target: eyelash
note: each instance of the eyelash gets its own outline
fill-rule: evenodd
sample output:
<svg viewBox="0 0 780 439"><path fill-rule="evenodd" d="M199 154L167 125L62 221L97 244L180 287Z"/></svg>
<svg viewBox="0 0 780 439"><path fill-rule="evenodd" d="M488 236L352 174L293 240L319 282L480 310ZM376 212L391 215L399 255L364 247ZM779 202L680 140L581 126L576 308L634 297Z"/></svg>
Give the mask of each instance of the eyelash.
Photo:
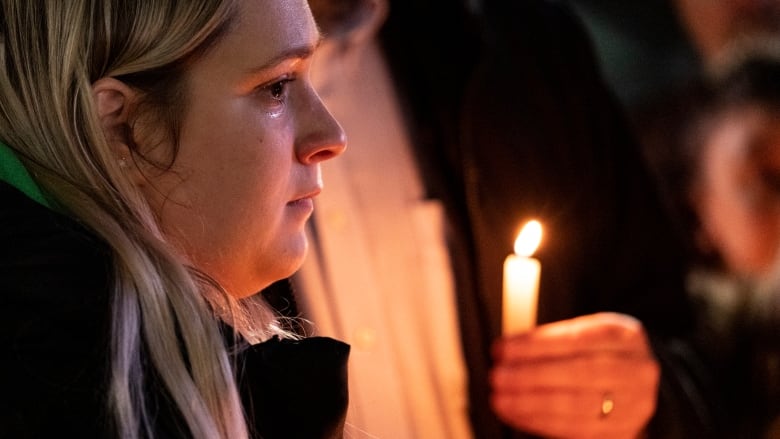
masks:
<svg viewBox="0 0 780 439"><path fill-rule="evenodd" d="M257 93L262 95L263 99L267 96L272 103L280 104L284 103L288 94L288 84L294 81L295 77L285 77L267 85L265 85L258 87Z"/></svg>

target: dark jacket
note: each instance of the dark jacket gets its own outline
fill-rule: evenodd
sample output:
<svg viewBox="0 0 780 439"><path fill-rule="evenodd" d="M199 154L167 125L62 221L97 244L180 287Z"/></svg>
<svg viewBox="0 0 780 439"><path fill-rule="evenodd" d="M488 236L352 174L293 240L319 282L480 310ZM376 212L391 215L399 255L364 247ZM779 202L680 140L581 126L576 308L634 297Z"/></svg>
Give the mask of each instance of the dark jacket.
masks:
<svg viewBox="0 0 780 439"><path fill-rule="evenodd" d="M430 197L443 200L448 210L450 247L457 279L459 316L469 376L469 396L472 424L478 439L524 436L503 426L490 411L488 381L491 342L500 336L502 263L511 250L520 221L534 216L545 224L545 241L537 253L542 265L539 311L540 324L599 311L615 311L635 315L646 326L663 369L658 410L650 430L650 438L712 437L718 402L708 392L710 377L688 340L694 321L683 283L686 267L680 240L665 213L620 108L602 80L584 28L562 2L541 0L483 1L481 11L468 10L463 3L450 0L393 0L381 38L402 97L418 159Z"/></svg>
<svg viewBox="0 0 780 439"><path fill-rule="evenodd" d="M41 206L10 185L0 182L0 379L0 439L70 437L88 438L115 437L107 408L107 396L110 353L111 316L110 311L111 253L103 242L72 219ZM228 351L236 352L237 375L244 406L256 438L341 438L347 405L346 363L350 347L333 339L315 337L298 341L273 339L255 346L230 346ZM157 415L153 422L160 438L183 438L189 436L161 383L150 368L147 401ZM234 340L226 329L226 340Z"/></svg>

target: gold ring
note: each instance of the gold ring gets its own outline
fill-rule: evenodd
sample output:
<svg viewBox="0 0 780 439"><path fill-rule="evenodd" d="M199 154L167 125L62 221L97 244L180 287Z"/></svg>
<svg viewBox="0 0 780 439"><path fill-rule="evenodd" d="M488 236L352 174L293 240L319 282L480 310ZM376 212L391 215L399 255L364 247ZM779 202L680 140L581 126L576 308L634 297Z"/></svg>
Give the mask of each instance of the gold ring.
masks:
<svg viewBox="0 0 780 439"><path fill-rule="evenodd" d="M601 416L604 417L608 416L612 412L614 408L614 400L611 393L605 393L602 399L601 406Z"/></svg>

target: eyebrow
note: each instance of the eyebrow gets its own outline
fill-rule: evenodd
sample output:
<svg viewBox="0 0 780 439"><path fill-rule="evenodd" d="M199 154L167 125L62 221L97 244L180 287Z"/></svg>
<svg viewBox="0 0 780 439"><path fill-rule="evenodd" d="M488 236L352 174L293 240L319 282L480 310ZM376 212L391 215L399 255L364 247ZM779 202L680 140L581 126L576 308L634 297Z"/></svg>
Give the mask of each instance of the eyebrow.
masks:
<svg viewBox="0 0 780 439"><path fill-rule="evenodd" d="M246 73L250 74L257 73L271 68L289 59L305 59L311 57L318 47L322 44L324 38L321 34L314 45L309 45L294 47L281 52L262 65L248 69Z"/></svg>

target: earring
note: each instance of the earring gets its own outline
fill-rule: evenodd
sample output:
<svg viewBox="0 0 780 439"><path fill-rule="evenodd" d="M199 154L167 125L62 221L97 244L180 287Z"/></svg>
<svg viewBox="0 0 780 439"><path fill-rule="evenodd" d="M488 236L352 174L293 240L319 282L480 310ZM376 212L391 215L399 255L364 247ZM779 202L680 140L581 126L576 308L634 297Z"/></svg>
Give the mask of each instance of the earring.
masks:
<svg viewBox="0 0 780 439"><path fill-rule="evenodd" d="M118 161L120 168L125 169L129 166L128 165L127 157L121 156Z"/></svg>

